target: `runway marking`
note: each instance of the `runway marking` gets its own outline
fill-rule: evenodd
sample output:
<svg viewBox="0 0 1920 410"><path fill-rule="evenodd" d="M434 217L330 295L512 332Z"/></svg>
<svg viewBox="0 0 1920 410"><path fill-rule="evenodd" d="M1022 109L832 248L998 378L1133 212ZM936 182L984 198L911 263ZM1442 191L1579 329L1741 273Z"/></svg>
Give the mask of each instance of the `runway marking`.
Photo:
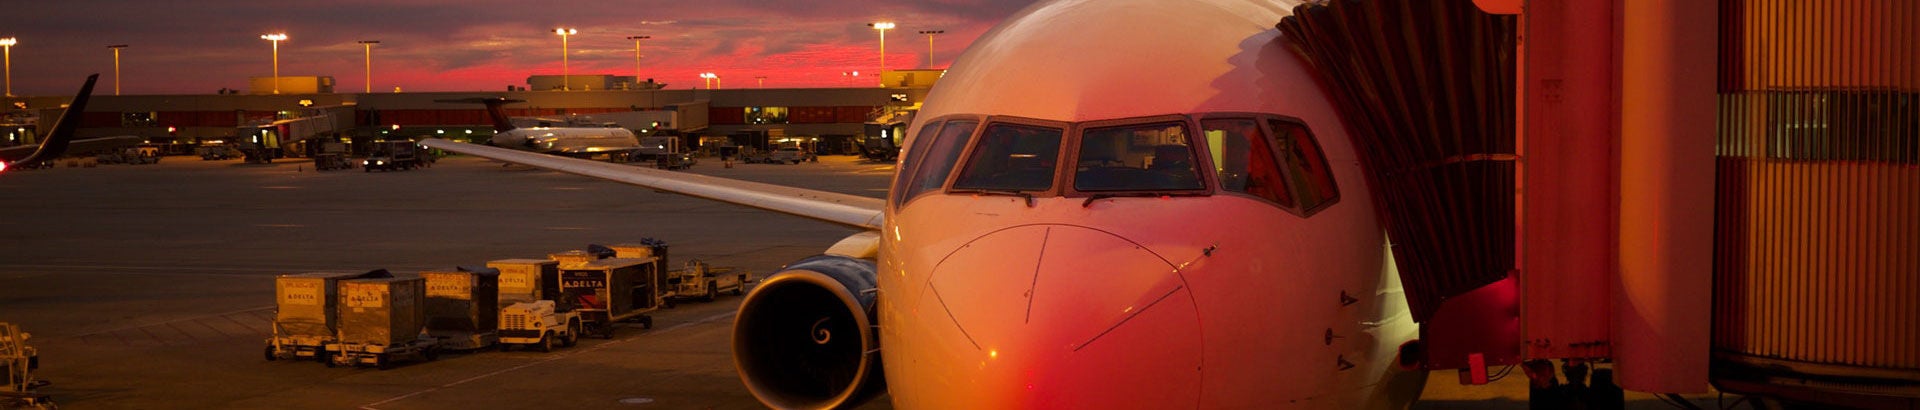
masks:
<svg viewBox="0 0 1920 410"><path fill-rule="evenodd" d="M129 330L138 330L157 340L161 338L146 329L162 325L171 326L176 323L202 320L243 314L273 309L275 306L263 306L222 313L177 319L152 323L146 323L86 333L53 337L57 339L69 339L105 335L111 335L119 337L116 333ZM180 330L176 326L175 330Z"/></svg>
<svg viewBox="0 0 1920 410"><path fill-rule="evenodd" d="M733 316L738 312L730 311L725 313L716 315L654 331L645 333L638 336L611 341L587 348L551 356L521 365L508 368L413 392L360 406L361 410L380 410L376 406L394 402L475 381L573 356L603 349L607 347L634 340L638 340L643 337L668 332L698 324L702 324Z"/></svg>

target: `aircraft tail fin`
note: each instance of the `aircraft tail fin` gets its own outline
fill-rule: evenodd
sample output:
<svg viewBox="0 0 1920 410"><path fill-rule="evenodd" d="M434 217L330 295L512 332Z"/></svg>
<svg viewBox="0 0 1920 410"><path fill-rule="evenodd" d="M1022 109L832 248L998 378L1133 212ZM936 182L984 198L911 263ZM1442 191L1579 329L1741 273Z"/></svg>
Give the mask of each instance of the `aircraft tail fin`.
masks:
<svg viewBox="0 0 1920 410"><path fill-rule="evenodd" d="M501 97L493 97L491 98L475 98L444 100L436 100L436 102L451 103L476 103L485 105L488 115L494 126L495 132L505 132L516 128L511 123L504 110L504 105L515 103L525 102L526 101Z"/></svg>
<svg viewBox="0 0 1920 410"><path fill-rule="evenodd" d="M7 163L31 164L58 157L65 152L72 141L99 74L94 74L89 76L77 94L58 118L37 150L25 157L11 161L0 161L0 170L4 170Z"/></svg>

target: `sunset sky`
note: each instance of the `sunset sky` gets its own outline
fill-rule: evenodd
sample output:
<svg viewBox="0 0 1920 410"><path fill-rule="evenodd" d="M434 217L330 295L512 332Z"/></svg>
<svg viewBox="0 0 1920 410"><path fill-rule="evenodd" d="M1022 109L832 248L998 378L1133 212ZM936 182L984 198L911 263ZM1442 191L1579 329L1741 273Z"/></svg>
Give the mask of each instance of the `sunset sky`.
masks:
<svg viewBox="0 0 1920 410"><path fill-rule="evenodd" d="M580 31L569 38L571 74L635 75L634 44L626 36L651 35L641 43L640 79L653 78L677 90L701 86L700 72L718 73L723 88L755 87L757 76L765 76L765 87L837 87L851 83L844 72L861 71L863 81L879 68L878 33L867 23L892 20L899 28L887 32L887 68L945 68L974 39L1033 0L820 1L746 0L646 1L355 0L306 2L243 0L152 1L144 0L10 1L0 20L0 37L19 38L12 50L12 82L15 95L67 94L89 73L102 73L101 89L111 93L113 61L108 45L127 44L121 59L123 94L210 94L221 88L244 88L248 77L271 75L271 44L260 35L284 31L290 38L280 43L280 71L282 76L329 75L336 78L336 92L360 92L365 85L362 40L381 40L373 49L373 91L443 91L504 90L509 84L524 86L528 75L561 73L561 39L552 29L569 26ZM935 38L934 59L927 61L927 38L920 30L945 30Z"/></svg>

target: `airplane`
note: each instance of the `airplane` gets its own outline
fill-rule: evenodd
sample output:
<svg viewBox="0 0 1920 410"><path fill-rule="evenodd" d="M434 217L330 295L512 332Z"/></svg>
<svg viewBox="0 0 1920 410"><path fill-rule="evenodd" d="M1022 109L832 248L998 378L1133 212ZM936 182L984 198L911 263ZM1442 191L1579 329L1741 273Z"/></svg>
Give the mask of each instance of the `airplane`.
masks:
<svg viewBox="0 0 1920 410"><path fill-rule="evenodd" d="M109 137L72 140L80 121L79 114L84 112L98 75L94 74L89 76L77 94L58 118L39 146L25 146L0 148L0 174L9 169L30 166L59 157L69 151L80 152L109 149L137 144L140 140L136 137Z"/></svg>
<svg viewBox="0 0 1920 410"><path fill-rule="evenodd" d="M754 288L735 316L734 359L745 386L764 404L777 408L853 407L885 391L896 406L908 408L1405 408L1423 389L1427 372L1396 366L1396 349L1417 335L1357 154L1330 102L1300 59L1279 44L1275 26L1294 5L1261 1L1058 0L1031 5L980 37L932 90L909 135L886 200L608 164L439 140L422 141L425 146L832 222L858 230L820 254L789 265Z"/></svg>
<svg viewBox="0 0 1920 410"><path fill-rule="evenodd" d="M453 100L438 100L438 102L476 103L484 104L497 133L488 141L489 145L527 150L544 153L585 158L605 154L611 155L617 159L630 155L641 148L638 139L630 130L617 127L579 127L563 126L517 127L505 113L503 105L525 101L503 98L476 98Z"/></svg>

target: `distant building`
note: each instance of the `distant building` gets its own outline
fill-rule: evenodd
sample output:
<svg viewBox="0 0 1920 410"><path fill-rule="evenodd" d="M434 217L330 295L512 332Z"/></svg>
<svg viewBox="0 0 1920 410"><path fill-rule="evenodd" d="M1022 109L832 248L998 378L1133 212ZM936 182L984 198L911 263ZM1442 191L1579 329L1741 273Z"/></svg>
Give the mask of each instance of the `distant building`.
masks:
<svg viewBox="0 0 1920 410"><path fill-rule="evenodd" d="M278 76L279 85L277 89L279 94L329 94L334 92L335 82L333 76ZM274 84L276 77L267 76L265 77L251 77L249 83L248 94L275 94L276 88Z"/></svg>
<svg viewBox="0 0 1920 410"><path fill-rule="evenodd" d="M535 75L528 77L526 90L537 91L551 91L567 89L578 91L607 90L653 90L665 88L665 84L655 82L650 78L641 83L635 76L619 76L602 74L565 76L553 75Z"/></svg>
<svg viewBox="0 0 1920 410"><path fill-rule="evenodd" d="M946 73L946 69L906 69L904 70L890 70L882 74L881 81L885 87L910 88L929 88Z"/></svg>

